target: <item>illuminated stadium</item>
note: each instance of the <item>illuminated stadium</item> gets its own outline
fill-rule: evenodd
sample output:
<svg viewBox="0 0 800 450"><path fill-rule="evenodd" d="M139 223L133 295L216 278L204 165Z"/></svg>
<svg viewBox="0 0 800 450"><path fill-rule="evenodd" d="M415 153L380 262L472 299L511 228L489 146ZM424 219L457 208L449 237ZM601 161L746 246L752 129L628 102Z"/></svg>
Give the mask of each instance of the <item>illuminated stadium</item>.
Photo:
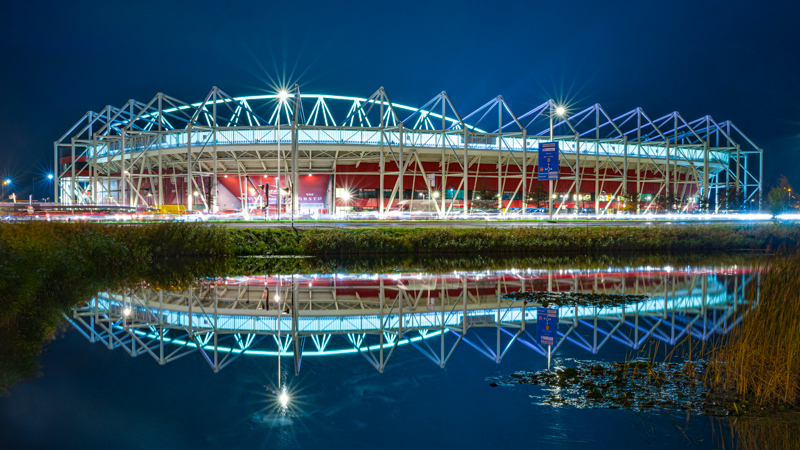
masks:
<svg viewBox="0 0 800 450"><path fill-rule="evenodd" d="M261 209L267 202L269 214L314 215L366 210L381 218L400 212L423 212L444 219L479 210L532 213L545 211L552 200L552 213L590 212L603 215L616 214L635 198L638 211L658 211L659 199L671 196L678 212L695 212L702 203L718 213L725 209L719 199L733 192L752 210L761 207L763 151L730 121L717 121L709 115L687 121L678 111L655 118L638 107L623 114L609 114L599 103L583 109L550 101L517 115L500 95L467 115L443 91L418 108L392 102L383 87L367 98L301 93L297 86L281 93L234 98L215 87L198 103L185 103L162 93L145 103L136 100L87 113L53 145L57 179L55 197L60 203L145 206L183 205L190 210L221 211ZM548 181L539 181L539 145L552 141L559 142L558 180L553 182L552 195Z"/></svg>

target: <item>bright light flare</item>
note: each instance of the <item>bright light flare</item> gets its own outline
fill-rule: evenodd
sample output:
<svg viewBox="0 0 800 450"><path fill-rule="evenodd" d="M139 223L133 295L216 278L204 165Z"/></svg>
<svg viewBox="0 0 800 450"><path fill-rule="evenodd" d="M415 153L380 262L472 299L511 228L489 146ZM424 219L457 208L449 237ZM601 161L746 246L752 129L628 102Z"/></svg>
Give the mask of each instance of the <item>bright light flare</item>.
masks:
<svg viewBox="0 0 800 450"><path fill-rule="evenodd" d="M290 402L290 398L287 392L286 391L282 391L279 396L278 400L282 408L287 408Z"/></svg>
<svg viewBox="0 0 800 450"><path fill-rule="evenodd" d="M289 93L285 90L280 90L278 93L278 98L284 101L289 98Z"/></svg>
<svg viewBox="0 0 800 450"><path fill-rule="evenodd" d="M558 106L556 109L556 114L560 116L562 116L564 115L566 111L564 107L562 106Z"/></svg>
<svg viewBox="0 0 800 450"><path fill-rule="evenodd" d="M130 315L131 311L131 309L126 307L126 308L123 309L123 314L126 318L127 317Z"/></svg>

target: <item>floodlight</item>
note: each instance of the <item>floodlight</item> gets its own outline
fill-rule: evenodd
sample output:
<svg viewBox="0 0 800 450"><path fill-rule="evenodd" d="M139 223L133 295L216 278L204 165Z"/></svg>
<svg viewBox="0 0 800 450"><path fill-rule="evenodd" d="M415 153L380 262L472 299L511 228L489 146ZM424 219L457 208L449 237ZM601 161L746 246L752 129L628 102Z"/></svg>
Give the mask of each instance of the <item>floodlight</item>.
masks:
<svg viewBox="0 0 800 450"><path fill-rule="evenodd" d="M560 106L556 108L556 111L557 115L562 116L565 114L565 108L562 106Z"/></svg>

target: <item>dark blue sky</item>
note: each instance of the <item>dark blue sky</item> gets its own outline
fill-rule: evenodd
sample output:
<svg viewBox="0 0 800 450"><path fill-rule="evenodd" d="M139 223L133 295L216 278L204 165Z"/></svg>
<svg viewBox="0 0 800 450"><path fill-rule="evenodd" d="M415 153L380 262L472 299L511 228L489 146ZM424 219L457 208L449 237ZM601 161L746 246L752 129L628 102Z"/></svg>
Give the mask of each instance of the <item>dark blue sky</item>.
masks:
<svg viewBox="0 0 800 450"><path fill-rule="evenodd" d="M391 2L213 2L201 0L181 4L166 2L38 2L5 0L0 15L0 82L4 91L0 107L0 171L26 183L52 165L52 143L88 110L99 110L107 104L120 105L130 98L147 101L160 91L188 102L200 101L214 84L234 96L269 91L269 80L284 78L299 82L304 92L367 96L383 85L395 102L418 106L445 89L463 114L501 93L519 115L550 97L568 99L579 107L600 102L612 116L640 106L653 118L678 110L687 119L709 114L719 120L730 119L765 150L765 180L770 183L781 172L800 184L798 145L800 141L800 6L787 2L623 2L619 1Z"/></svg>

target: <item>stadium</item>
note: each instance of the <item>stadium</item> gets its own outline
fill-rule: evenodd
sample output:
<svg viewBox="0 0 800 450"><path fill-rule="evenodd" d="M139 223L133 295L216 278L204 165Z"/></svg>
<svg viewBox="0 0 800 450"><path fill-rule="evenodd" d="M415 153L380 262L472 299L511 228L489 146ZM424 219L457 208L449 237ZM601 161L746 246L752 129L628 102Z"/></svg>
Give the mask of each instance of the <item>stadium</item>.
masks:
<svg viewBox="0 0 800 450"><path fill-rule="evenodd" d="M623 212L657 212L668 207L674 212L725 211L732 196L738 199L738 209L759 209L763 195L762 174L763 151L730 121L717 121L709 115L687 121L678 111L655 118L639 107L622 114L609 114L599 103L583 109L549 100L524 113L516 114L501 95L465 115L444 91L419 108L392 102L383 87L367 98L302 93L296 86L270 95L231 97L215 86L199 103L186 103L161 93L145 103L132 99L121 106L89 111L54 144L55 198L63 204L123 205L140 208L182 205L188 210L219 211L244 211L311 216L359 211L384 219L400 212L425 213L445 220L477 211L541 213L550 209L555 216L584 212L607 216ZM542 143L557 142L558 165L540 173L539 152Z"/></svg>

